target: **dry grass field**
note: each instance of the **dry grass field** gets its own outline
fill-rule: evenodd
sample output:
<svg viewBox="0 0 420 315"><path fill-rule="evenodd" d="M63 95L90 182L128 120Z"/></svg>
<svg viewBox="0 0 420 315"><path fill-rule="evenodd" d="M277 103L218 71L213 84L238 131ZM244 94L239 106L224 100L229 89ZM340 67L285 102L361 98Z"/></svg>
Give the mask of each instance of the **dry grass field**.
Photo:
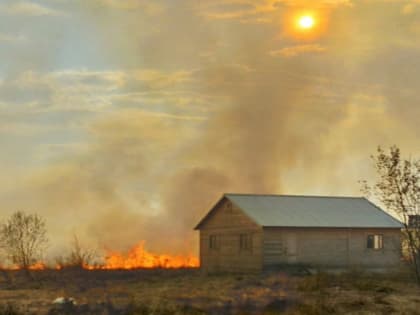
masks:
<svg viewBox="0 0 420 315"><path fill-rule="evenodd" d="M313 275L308 275L298 270L265 273L261 275L203 275L196 269L174 270L158 270L105 271L65 270L49 270L32 272L33 279L29 280L22 271L10 271L0 274L0 315L27 314L123 314L154 315L191 314L237 315L254 314L414 314L420 314L420 289L413 281L408 273L396 273L391 275L377 274L367 274L355 271L335 275L319 272ZM75 299L76 304L69 303L52 305L52 301L59 297L71 297Z"/></svg>

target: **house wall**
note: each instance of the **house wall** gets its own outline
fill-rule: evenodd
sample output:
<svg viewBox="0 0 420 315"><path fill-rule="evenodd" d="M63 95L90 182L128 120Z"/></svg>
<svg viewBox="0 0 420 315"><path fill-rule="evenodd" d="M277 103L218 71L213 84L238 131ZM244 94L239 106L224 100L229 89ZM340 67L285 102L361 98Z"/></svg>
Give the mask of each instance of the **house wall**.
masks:
<svg viewBox="0 0 420 315"><path fill-rule="evenodd" d="M399 229L350 229L294 228L265 228L263 231L263 266L267 267L275 265L288 264L306 264L316 266L334 266L338 267L342 266L379 267L390 267L399 265L401 254L401 233ZM367 248L367 236L370 234L383 234L383 249L377 250Z"/></svg>
<svg viewBox="0 0 420 315"><path fill-rule="evenodd" d="M255 223L238 208L224 198L216 207L210 216L200 228L200 261L201 269L207 272L239 272L260 271L262 268L262 228ZM249 250L240 250L240 234L251 235L252 245ZM219 239L220 245L218 249L214 249L210 248L210 239L211 235L215 235Z"/></svg>

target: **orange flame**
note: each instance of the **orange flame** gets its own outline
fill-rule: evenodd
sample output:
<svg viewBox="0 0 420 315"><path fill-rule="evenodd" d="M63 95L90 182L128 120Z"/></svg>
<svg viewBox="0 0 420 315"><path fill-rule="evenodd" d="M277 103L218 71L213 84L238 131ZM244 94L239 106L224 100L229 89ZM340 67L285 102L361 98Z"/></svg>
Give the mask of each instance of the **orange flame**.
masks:
<svg viewBox="0 0 420 315"><path fill-rule="evenodd" d="M27 267L28 270L43 270L48 269L48 268L45 263L41 262L37 262ZM22 268L16 265L12 265L6 266L0 265L0 269L3 270L9 270L13 271L16 270L21 270Z"/></svg>
<svg viewBox="0 0 420 315"><path fill-rule="evenodd" d="M43 270L47 269L47 266L42 262L38 262L30 266L29 267L28 269L31 270Z"/></svg>
<svg viewBox="0 0 420 315"><path fill-rule="evenodd" d="M132 248L126 255L117 252L109 251L105 258L105 264L98 267L88 266L88 269L127 269L150 268L186 268L199 267L199 262L198 258L192 255L183 256L181 255L155 254L147 251L144 247L144 240Z"/></svg>
<svg viewBox="0 0 420 315"><path fill-rule="evenodd" d="M125 254L113 251L108 251L104 259L104 263L96 265L83 265L83 269L93 270L97 269L108 270L123 269L130 270L128 269L155 268L175 269L178 268L194 268L199 267L199 259L193 255L184 255L157 254L149 252L145 248L145 242L142 241L132 248ZM50 268L43 262L37 262L27 268L30 270L44 270ZM5 267L0 265L0 269L11 270L20 270L21 268L15 265ZM60 270L67 266L58 264L53 269Z"/></svg>

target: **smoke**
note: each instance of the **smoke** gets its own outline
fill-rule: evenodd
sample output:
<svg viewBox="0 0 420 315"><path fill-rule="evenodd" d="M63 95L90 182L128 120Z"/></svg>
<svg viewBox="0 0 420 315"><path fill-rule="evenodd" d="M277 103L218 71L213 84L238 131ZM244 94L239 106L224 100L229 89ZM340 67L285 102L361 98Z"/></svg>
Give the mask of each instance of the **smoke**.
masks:
<svg viewBox="0 0 420 315"><path fill-rule="evenodd" d="M258 62L250 64L250 69L236 66L217 66L204 69L196 75L205 93L228 96L228 103L210 118L203 129L203 135L185 152L181 153L181 159L187 159L200 166L200 170L194 167L187 167L167 182L167 187L163 194L165 199L164 208L173 215L183 214L176 220L187 223L181 226L181 231L186 231L201 218L223 192L252 193L266 193L271 194L288 192L282 180L284 173L296 166L301 157L310 157L316 159L315 155L320 153L318 142L334 125L328 126L330 121L339 122L346 114L346 106L329 105L329 97L310 97L317 91L318 83L302 80L301 76L288 75L288 73L303 72L309 67L302 58L298 64L283 64L275 66L270 62L264 63ZM244 48L251 51L252 47ZM310 121L316 116L316 121Z"/></svg>
<svg viewBox="0 0 420 315"><path fill-rule="evenodd" d="M88 129L88 141L83 153L63 159L55 166L50 166L32 177L26 187L24 204L37 209L51 219L50 225L58 227L51 234L62 234L61 241L75 230L83 238L97 242L102 247L126 249L143 238L153 249L185 252L195 248L193 227L224 192L273 193L285 192L282 181L283 173L296 165L299 156L315 147L313 141L329 130L327 122L339 119L343 111L341 106L328 105L328 97L316 92L320 84L306 76L319 77L322 66L315 57L297 57L293 60L279 61L267 54L272 48L272 36L263 36L261 29L249 25L243 28L223 26L229 32L219 48L223 55L214 50L215 39L220 36L213 23L202 21L190 15L190 11L173 7L168 17L160 26L161 30L150 37L135 29L133 34L127 32L127 25L138 25L136 17L125 12L115 13L117 19L110 19L107 11L99 12L95 10L90 23L98 23L102 28L101 33L112 27L120 39L106 43L108 54L124 57L123 65L129 66L145 62L149 68L173 63L182 68L189 62L190 78L183 78L179 87L193 89L202 96L212 96L205 110L207 117L205 121L192 122L187 119L178 120L160 116L146 116L141 110L120 108L97 118ZM141 92L145 90L155 90L155 85L125 81L119 88L126 92ZM132 41L137 36L144 39L145 43L135 47ZM176 82L162 85L159 80L160 88L170 90ZM196 49L210 52L199 59ZM312 117L316 117L316 123L310 122ZM168 51L172 47L177 47L176 51Z"/></svg>
<svg viewBox="0 0 420 315"><path fill-rule="evenodd" d="M301 47L299 40L283 37L280 30L281 18L289 9L286 4L267 2L262 11L249 8L228 15L224 10L235 10L235 6L217 6L217 19L189 1L174 6L164 1L149 6L146 1L96 1L61 4L72 11L90 38L95 38L92 50L98 53L99 65L119 71L97 72L90 76L88 70L63 82L58 80L71 72L33 78L23 88L28 91L26 102L39 101L36 114L19 118L21 125L38 118L42 124L49 117L51 108L57 111L65 105L71 109L62 113L64 127L77 134L79 140L74 146L52 145L47 147L60 152L47 164L35 164L23 169L10 186L3 180L1 197L5 215L16 209L36 211L47 218L52 237L52 252L62 254L63 244L68 244L73 233L93 247L125 250L142 239L152 251L188 253L197 249L196 236L192 229L224 192L252 193L357 193L357 180L369 171L364 165L376 145L402 141L413 148L416 138L406 135L419 129L412 124L408 133L402 126L404 120L414 121L415 99L411 94L419 83L410 68L417 54L399 52L397 57L381 46L381 54L366 54L360 50L368 35L355 36L346 21L354 21L364 8L332 5L328 29L312 46L321 48L316 53L300 48L287 56L271 53ZM36 153L31 149L24 149L25 141L41 142L41 138L66 138L60 134L38 129L39 134L19 143L19 159ZM0 82L1 102L18 100L6 81ZM411 57L405 67L384 66L391 59L403 64L402 56ZM22 88L14 75L21 68L16 66L10 86L22 93ZM378 33L368 33L369 48L375 47ZM3 126L18 116L0 117ZM410 74L405 81L400 82L402 68ZM42 59L40 69L49 68ZM352 25L366 31L363 25ZM97 61L85 57L96 66ZM71 18L67 17L66 25L71 24ZM391 104L401 102L402 108ZM390 82L381 81L386 76Z"/></svg>

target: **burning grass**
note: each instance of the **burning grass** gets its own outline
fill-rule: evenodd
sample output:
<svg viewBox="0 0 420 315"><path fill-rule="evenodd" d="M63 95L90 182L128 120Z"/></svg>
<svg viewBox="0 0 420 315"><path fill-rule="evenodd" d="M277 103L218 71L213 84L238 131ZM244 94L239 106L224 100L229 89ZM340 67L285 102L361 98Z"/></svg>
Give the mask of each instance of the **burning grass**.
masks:
<svg viewBox="0 0 420 315"><path fill-rule="evenodd" d="M55 269L59 270L64 269L67 267L80 267L89 270L123 270L160 268L167 269L192 268L199 267L199 258L191 254L183 255L159 254L148 251L145 247L145 242L141 241L130 249L128 252L124 253L112 250L106 250L103 258L98 259L98 262L92 262L84 260L82 256L76 258L72 257L69 261L59 261L53 266L45 262L38 262L28 267L29 270L40 270ZM1 269L15 270L19 270L20 268L12 265L8 267L4 267Z"/></svg>
<svg viewBox="0 0 420 315"><path fill-rule="evenodd" d="M87 269L93 269L97 268L102 269L127 269L150 268L186 268L199 267L199 259L191 254L185 256L179 255L155 254L150 252L145 249L145 242L143 241L133 247L126 255L113 251L108 251L103 265L95 266L87 266Z"/></svg>
<svg viewBox="0 0 420 315"><path fill-rule="evenodd" d="M28 282L22 271L7 271L10 281L0 278L0 304L5 302L4 311L9 307L14 313L0 313L4 314L66 314L165 315L232 315L317 314L419 314L420 304L420 291L407 274L379 275L356 272L349 272L337 275L324 273L303 276L292 272L272 272L260 275L215 275L205 276L197 268L171 269L156 268L155 269L121 270L95 270L73 269L32 271L34 281ZM52 306L51 302L59 296L72 297L77 301L77 305L71 306L65 313L63 309Z"/></svg>

